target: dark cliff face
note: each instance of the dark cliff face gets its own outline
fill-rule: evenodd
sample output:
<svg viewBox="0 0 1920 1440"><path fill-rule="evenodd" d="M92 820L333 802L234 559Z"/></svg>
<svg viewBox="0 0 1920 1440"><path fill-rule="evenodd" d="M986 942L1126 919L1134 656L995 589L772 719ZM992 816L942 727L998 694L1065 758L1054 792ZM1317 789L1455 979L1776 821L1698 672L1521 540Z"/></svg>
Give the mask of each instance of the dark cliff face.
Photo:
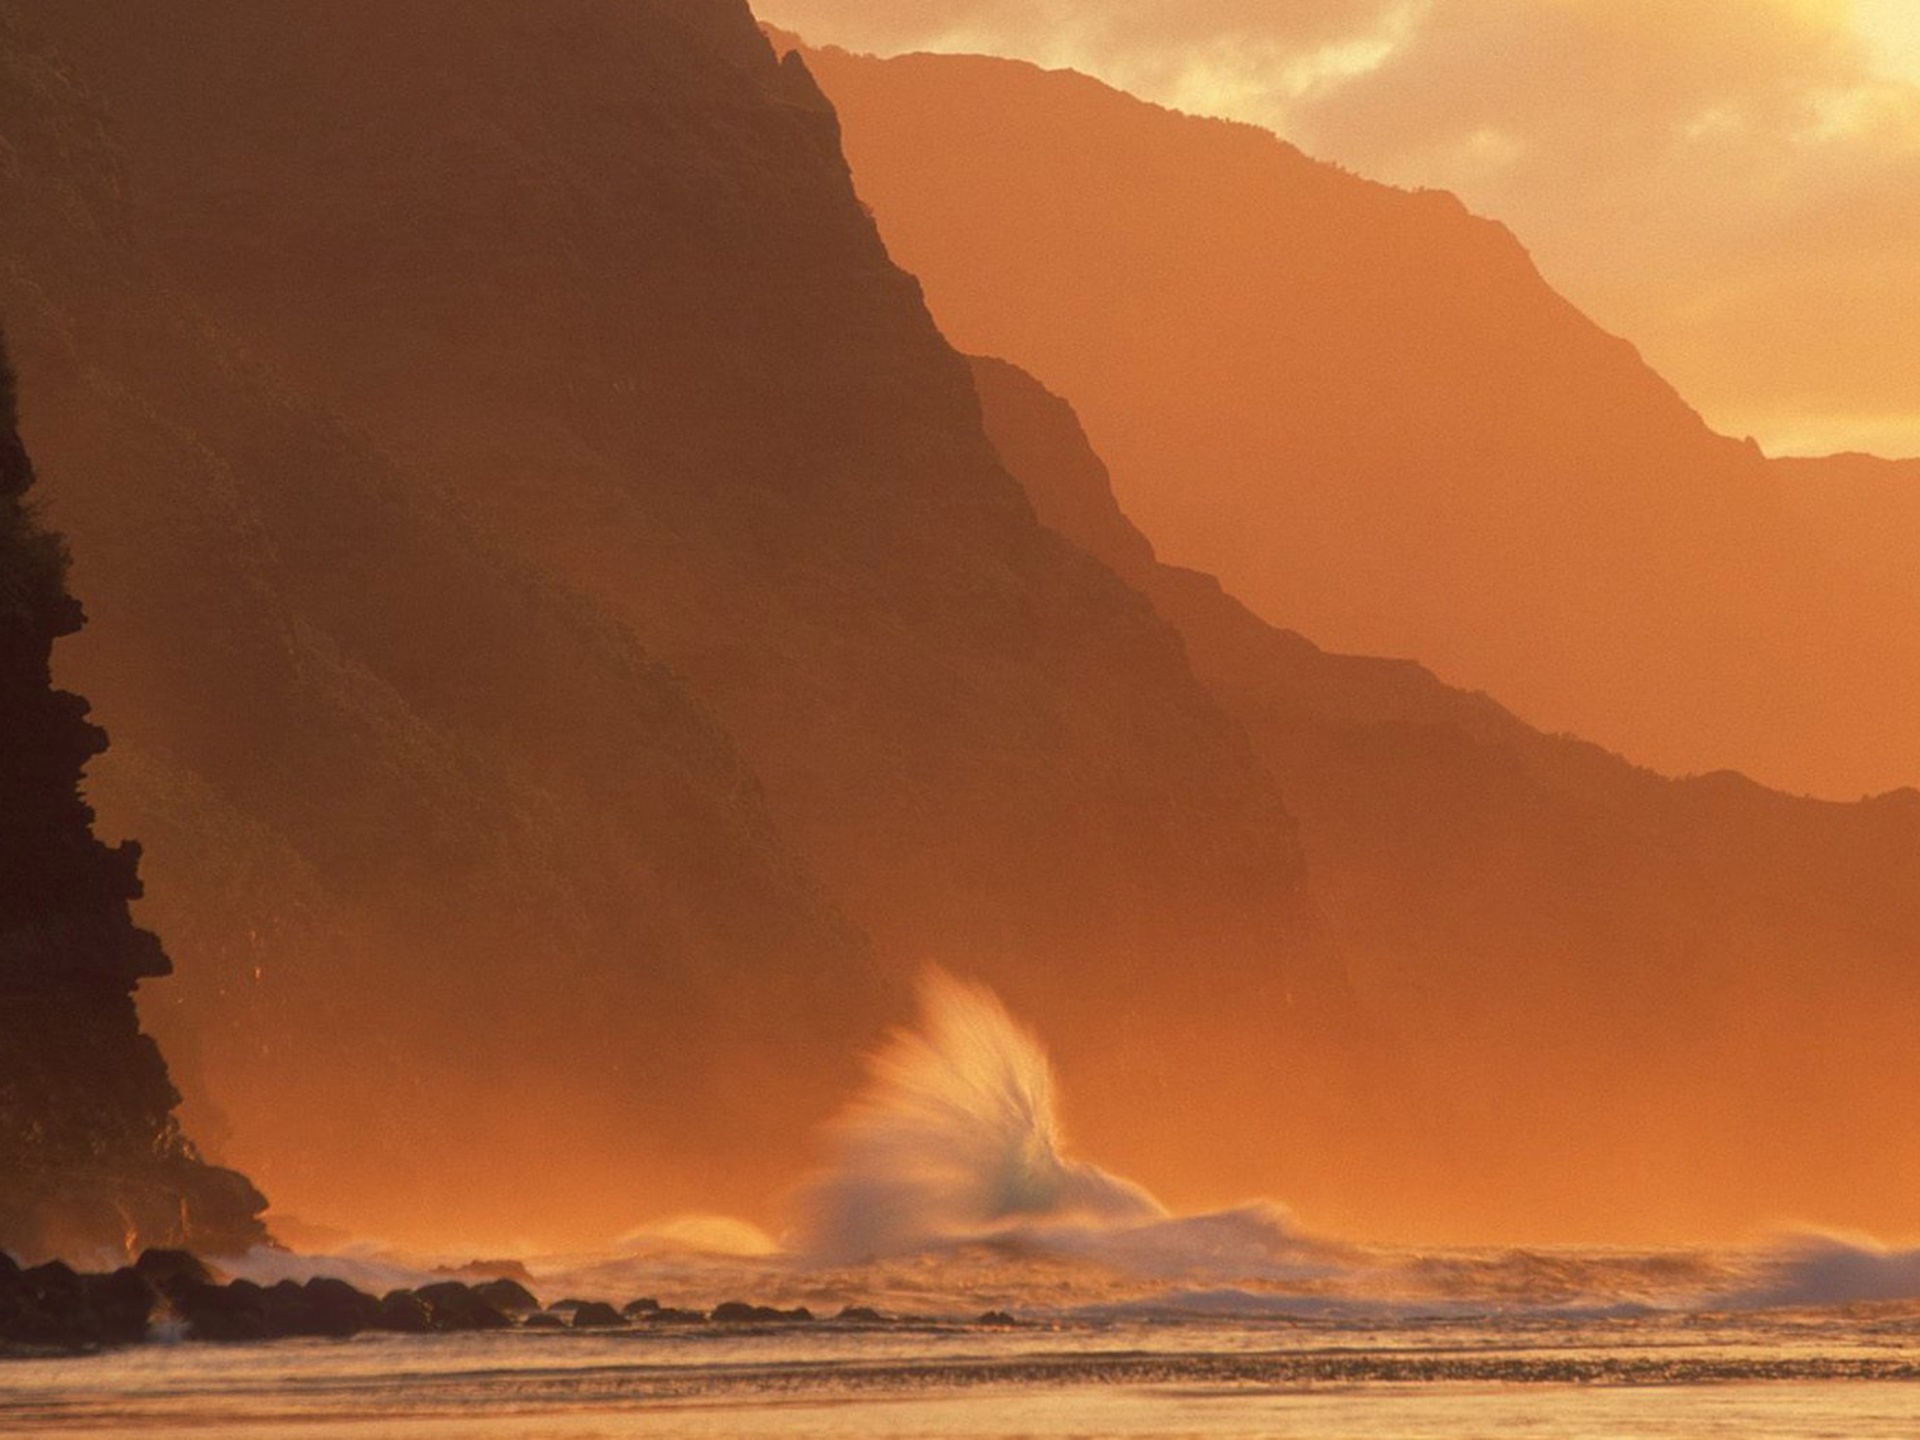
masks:
<svg viewBox="0 0 1920 1440"><path fill-rule="evenodd" d="M889 992L868 948L769 813L759 781L717 719L601 605L505 553L425 472L379 450L181 289L141 241L113 116L14 10L0 10L0 112L15 164L4 175L4 309L35 392L29 415L48 509L77 540L75 582L98 622L62 648L61 666L114 720L119 741L89 778L111 833L137 833L148 843L146 921L167 933L181 973L143 1002L189 1094L191 1127L264 1183L282 1207L407 1238L490 1233L554 1240L622 1231L653 1210L722 1203L763 1206L768 1179L806 1164L807 1132L857 1074L857 1047L885 1023Z"/></svg>
<svg viewBox="0 0 1920 1440"><path fill-rule="evenodd" d="M1245 728L1299 815L1308 864L1361 996L1398 1040L1381 1095L1391 1113L1368 1122L1387 1147L1353 1162L1417 1192L1437 1233L1511 1235L1557 1214L1566 1234L1637 1231L1641 1238L1737 1231L1792 1212L1889 1232L1912 1226L1911 1190L1898 1179L1917 1159L1903 1107L1918 1068L1901 1034L1920 1010L1920 793L1842 806L1773 793L1732 774L1670 781L1579 740L1540 734L1485 697L1450 688L1415 663L1333 654L1258 619L1208 575L1163 564L1115 503L1107 474L1068 404L1015 366L984 358L973 363L989 432L1042 519L1113 565L1181 631L1197 673Z"/></svg>
<svg viewBox="0 0 1920 1440"><path fill-rule="evenodd" d="M897 259L923 279L934 315L958 347L1018 362L1070 396L1115 474L1127 509L1168 558L1215 573L1258 614L1344 651L1416 657L1452 682L1491 693L1544 729L1583 734L1670 774L1734 767L1785 788L1848 799L1920 781L1920 761L1908 735L1880 718L1920 705L1920 593L1913 574L1864 574L1854 558L1891 531L1909 553L1920 540L1911 504L1853 523L1749 444L1715 434L1624 340L1606 334L1551 289L1514 235L1439 192L1403 193L1314 161L1263 130L1161 110L1082 76L980 57L922 55L880 60L823 50L810 60L841 114L856 181Z"/></svg>
<svg viewBox="0 0 1920 1440"><path fill-rule="evenodd" d="M1203 1125L1151 1102L1237 1075L1257 1111L1284 1134L1300 1091L1282 1083L1280 1037L1343 1012L1338 970L1317 935L1292 822L1241 731L1194 680L1177 635L1104 566L1038 523L982 431L968 369L937 331L854 196L832 113L798 62L779 63L741 4L199 4L164 16L143 5L27 6L122 147L110 193L116 265L140 267L188 324L141 332L135 362L57 236L23 267L52 302L34 367L66 380L35 442L73 458L110 444L122 461L157 441L124 407L121 430L89 439L95 373L137 362L141 401L191 438L182 494L211 448L248 531L256 608L285 614L296 646L320 639L416 709L353 701L354 725L314 727L310 706L265 733L254 700L290 690L283 639L264 637L261 673L243 684L200 639L169 650L160 636L228 634L218 599L188 621L174 583L189 579L220 543L172 526L159 544L77 463L52 503L93 558L83 580L99 621L76 667L147 753L191 762L116 792L174 819L184 795L215 794L298 853L365 957L356 976L420 974L416 912L497 924L501 910L442 850L410 854L420 816L354 777L443 763L425 743L488 719L488 764L522 764L530 753L592 794L581 772L625 773L609 741L590 767L564 763L569 733L594 707L559 700L578 690L576 650L517 633L497 598L472 626L396 576L420 574L381 516L446 499L513 573L638 638L735 745L767 825L869 936L884 978L825 985L831 956L767 942L739 972L702 961L753 1003L791 1085L712 1066L714 1102L684 1107L736 1153L756 1147L736 1131L776 1094L759 1204L735 1188L706 1201L764 1212L771 1179L796 1169L803 1111L843 1076L894 980L928 959L983 976L1035 1021L1089 1100L1079 1120L1087 1145L1151 1178L1207 1154L1227 1193L1279 1184L1223 1111ZM585 959L540 1013L600 1015L592 1000L629 967L727 932L719 859L657 838L674 809L594 820L606 843L678 857L647 903L687 909L683 925L656 943L611 946L604 974ZM616 889L610 865L580 880L577 848L542 853L558 886L516 906L515 945L477 939L488 975L513 974L511 956L543 957L514 984L539 990L556 928L576 947L611 932L553 895ZM676 1009L664 987L649 1030L671 1058L697 1054L724 1003ZM461 848L541 815L541 802L426 817ZM786 1025L754 997L845 993L838 1026ZM299 1006L344 1006L368 1042L402 1034L371 1005L324 995L316 969ZM246 1088L265 1062L236 1048L207 1061L208 1089Z"/></svg>
<svg viewBox="0 0 1920 1440"><path fill-rule="evenodd" d="M140 981L167 975L170 966L155 937L132 924L128 903L140 895L137 846L105 846L92 832L93 813L81 796L82 769L107 746L105 734L89 720L85 700L54 688L50 669L54 642L81 629L82 610L66 589L66 554L60 538L39 525L29 505L34 472L17 433L14 377L0 350L0 1082L0 1249L21 1258L132 1253L142 1246L191 1244L225 1253L266 1238L256 1217L266 1202L240 1175L202 1163L172 1114L178 1099L157 1046L140 1029L132 994Z"/></svg>

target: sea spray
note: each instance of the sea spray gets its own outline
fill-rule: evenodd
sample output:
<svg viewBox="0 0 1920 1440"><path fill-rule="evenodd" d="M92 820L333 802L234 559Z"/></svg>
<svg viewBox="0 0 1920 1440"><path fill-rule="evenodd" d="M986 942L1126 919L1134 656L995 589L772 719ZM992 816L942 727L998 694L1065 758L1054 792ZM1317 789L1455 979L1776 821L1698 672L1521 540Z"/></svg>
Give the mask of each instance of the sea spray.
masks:
<svg viewBox="0 0 1920 1440"><path fill-rule="evenodd" d="M999 1235L1036 1221L1135 1223L1162 1219L1167 1212L1144 1188L1066 1155L1055 1106L1052 1067L1038 1039L1013 1019L992 992L931 967L920 979L918 1028L895 1030L870 1061L866 1087L830 1128L832 1165L806 1190L802 1248L822 1259L854 1260Z"/></svg>
<svg viewBox="0 0 1920 1440"><path fill-rule="evenodd" d="M1056 1115L1056 1081L1042 1044L985 988L932 969L921 980L916 1024L892 1033L869 1059L867 1081L826 1133L830 1164L801 1191L798 1226L781 1247L747 1223L713 1215L674 1215L624 1235L605 1252L526 1258L537 1294L651 1297L696 1310L736 1296L831 1314L844 1304L960 1322L993 1308L1081 1323L1265 1323L1278 1320L1463 1323L1485 1315L1594 1318L1920 1303L1920 1252L1829 1236L1786 1237L1769 1245L1718 1249L1424 1249L1347 1243L1305 1230L1284 1206L1264 1199L1200 1214L1171 1215L1141 1186L1072 1155ZM257 1250L236 1268L262 1283L317 1273L341 1275L368 1289L443 1281L458 1256L408 1258L370 1244L325 1258Z"/></svg>

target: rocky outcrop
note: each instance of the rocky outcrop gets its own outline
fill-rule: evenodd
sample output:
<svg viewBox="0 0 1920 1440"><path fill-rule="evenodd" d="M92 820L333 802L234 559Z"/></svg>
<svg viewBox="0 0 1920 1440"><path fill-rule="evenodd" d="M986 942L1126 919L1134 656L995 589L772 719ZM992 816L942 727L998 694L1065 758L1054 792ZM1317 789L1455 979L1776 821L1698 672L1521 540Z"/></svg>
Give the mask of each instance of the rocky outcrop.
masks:
<svg viewBox="0 0 1920 1440"><path fill-rule="evenodd" d="M625 1314L603 1299L559 1301L553 1310L528 1309L504 1292L448 1280L375 1297L336 1277L285 1278L268 1285L244 1278L224 1278L187 1251L148 1250L132 1264L107 1273L82 1273L57 1260L26 1269L0 1250L0 1361L13 1355L91 1350L139 1343L155 1335L209 1342L252 1342L290 1338L344 1338L371 1331L418 1336L513 1330L593 1332L624 1329L631 1323L713 1325L816 1324L816 1317L804 1305L787 1309L738 1300L723 1301L711 1311L626 1307ZM881 1326L915 1322L861 1306L848 1306L830 1323ZM978 1324L1014 1323L990 1312Z"/></svg>
<svg viewBox="0 0 1920 1440"><path fill-rule="evenodd" d="M181 1131L174 1109L179 1100L157 1046L140 1028L133 995L140 982L170 973L157 937L133 925L128 905L140 895L137 845L101 843L81 789L83 770L108 743L80 696L55 689L51 668L54 643L82 628L83 611L66 587L67 557L62 538L41 526L33 507L34 470L17 432L14 376L0 350L0 1178L0 1248L30 1259L111 1253L153 1243L240 1250L265 1238L257 1217L266 1202L241 1175L205 1164ZM112 1311L112 1295L96 1297Z"/></svg>
<svg viewBox="0 0 1920 1440"><path fill-rule="evenodd" d="M621 1312L605 1301L588 1301L578 1305L572 1310L571 1327L576 1330L621 1328L628 1323Z"/></svg>

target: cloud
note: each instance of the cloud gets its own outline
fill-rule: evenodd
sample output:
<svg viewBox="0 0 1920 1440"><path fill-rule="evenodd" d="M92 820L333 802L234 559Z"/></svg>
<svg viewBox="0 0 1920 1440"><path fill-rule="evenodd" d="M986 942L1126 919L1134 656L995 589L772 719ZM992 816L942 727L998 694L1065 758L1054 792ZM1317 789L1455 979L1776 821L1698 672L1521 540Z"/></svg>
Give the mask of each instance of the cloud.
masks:
<svg viewBox="0 0 1920 1440"><path fill-rule="evenodd" d="M1910 259L1920 220L1920 84L1920 50L1898 0L1577 0L1083 0L765 0L763 14L814 39L885 53L914 48L985 51L1081 68L1164 104L1263 123L1322 157L1396 184L1447 188L1515 228L1555 283L1608 327L1629 336L1723 429L1757 434L1775 448L1822 448L1862 438L1920 453L1920 277Z"/></svg>
<svg viewBox="0 0 1920 1440"><path fill-rule="evenodd" d="M918 48L946 50L983 36L1002 54L1070 50L1086 59L1112 60L1193 46L1204 49L1237 39L1260 43L1277 38L1298 45L1314 45L1354 28L1387 6L1387 0L1295 0L1281 7L1264 0L1013 0L779 0L757 6L764 19L796 29L812 40L885 53Z"/></svg>

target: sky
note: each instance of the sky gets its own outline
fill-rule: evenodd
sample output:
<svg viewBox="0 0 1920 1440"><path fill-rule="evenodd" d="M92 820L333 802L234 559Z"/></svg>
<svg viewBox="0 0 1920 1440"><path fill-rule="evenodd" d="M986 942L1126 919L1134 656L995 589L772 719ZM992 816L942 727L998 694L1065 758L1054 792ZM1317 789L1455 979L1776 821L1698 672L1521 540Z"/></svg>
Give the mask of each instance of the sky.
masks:
<svg viewBox="0 0 1920 1440"><path fill-rule="evenodd" d="M885 54L917 49L985 52L1081 69L1161 104L1263 124L1319 157L1393 184L1446 188L1517 231L1549 280L1607 328L1630 339L1716 427L1782 454L1855 449L1920 456L1920 4L1915 0L911 0L759 0L761 18L818 42Z"/></svg>

